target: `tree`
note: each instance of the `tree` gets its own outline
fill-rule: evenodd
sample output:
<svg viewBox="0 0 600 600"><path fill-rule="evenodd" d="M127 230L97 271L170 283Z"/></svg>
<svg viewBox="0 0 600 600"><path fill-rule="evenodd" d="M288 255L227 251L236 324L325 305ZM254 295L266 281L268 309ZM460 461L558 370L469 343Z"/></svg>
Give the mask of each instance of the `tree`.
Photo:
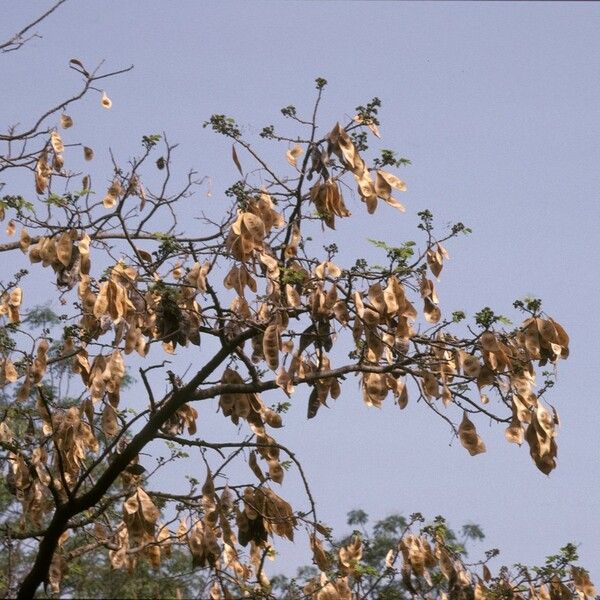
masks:
<svg viewBox="0 0 600 600"><path fill-rule="evenodd" d="M512 589L536 590L542 581L554 581L549 593L561 597L570 597L570 592L556 584L564 579L569 566L578 558L574 544L567 544L556 554L547 557L544 567L529 567L519 564L501 569L495 578L486 563L500 552L491 548L480 561L472 559L468 550L469 543L482 541L485 537L480 527L471 523L465 524L458 534L448 527L444 518L439 515L431 522L421 526L419 539L415 537L411 528L424 522L423 516L417 512L408 519L398 514L393 514L368 527L369 517L363 510L353 510L348 515L347 524L355 530L339 541L330 541L320 556L321 560L333 562L348 557L344 549L351 548L359 550L349 562L350 587L359 598L377 598L383 600L398 600L425 596L438 598L453 597L497 598L512 597ZM306 588L310 589L319 574L318 567L305 566L300 568L295 578L275 577L272 582L276 597L291 600L305 597ZM464 586L461 594L454 582L462 578L470 578L469 569L482 573L475 586ZM445 557L428 570L426 561L437 562L428 557L430 543L436 546L436 558ZM398 569L395 564L403 554L405 568ZM421 577L411 578L411 572L421 571ZM538 597L533 590L532 597ZM444 548L439 545L442 539Z"/></svg>
<svg viewBox="0 0 600 600"><path fill-rule="evenodd" d="M291 105L281 109L293 133L265 126L259 137L280 147L288 162L284 170L265 160L231 117L213 114L204 125L232 141L232 160L241 177L224 192L230 207L209 209L201 216L202 236L189 230L183 203L203 181L193 171L173 189L174 146L163 133L144 135L138 155L124 164L114 156L107 185L85 173L95 152L76 138L71 106L98 95L99 107L109 110L113 102L99 86L132 68L106 71L73 58L68 65L81 77L81 88L26 125L0 134L1 210L8 234L19 238L0 245L13 270L0 284L2 403L0 457L6 477L2 538L7 557L5 590L22 598L32 598L42 583L56 593L73 559L103 550L115 569L136 569L143 562L159 568L172 547L186 550L194 567L202 569L212 598L273 593L263 566L278 536L292 540L298 528L306 529L319 575L306 584L305 593L321 599L373 594L379 582L364 587L361 537L343 543L334 562L323 547L331 532L317 518L315 498L297 455L275 438L291 402L308 401L307 418L315 418L328 400L339 398L344 380L357 376L366 406L380 406L391 393L401 410L413 396L446 422L472 456L486 451L474 421L486 417L501 426L509 443L527 443L535 466L547 475L556 465L556 411L544 398L554 382L552 372L541 372L546 382L534 392L535 371L568 356L569 337L559 323L544 313L538 298L514 302L525 318L518 327L484 307L469 327L462 312L443 318L435 285L448 255L444 244L470 231L460 222L439 233L430 210L419 213L422 241L393 246L374 240L385 254L385 265L372 265L358 255L352 264L339 264L335 222L378 210L405 211L391 193L406 191L406 184L393 172L410 162L390 150L372 151L372 137L379 138L378 98L357 107L354 118L319 129L319 107L327 82L316 79L316 99L307 117ZM457 597L485 594L491 575L471 575L442 525L402 534L384 568L401 572L404 589L422 597L435 590ZM529 584L541 597L550 589L555 596L595 593L584 570L574 566L570 571L551 570L537 578L513 579L500 572L492 595L520 594ZM191 448L200 451L204 466L203 482L190 477L187 493L173 493L167 473ZM223 441L209 441L197 422L197 404L211 404L237 427ZM294 508L278 492L288 469L298 470L308 508ZM56 314L29 300L35 289L50 289L64 313ZM190 358L191 372L173 372L166 367L172 355ZM5 52L25 44L33 23L0 47ZM252 482L236 468L245 461L252 470ZM140 381L134 395L126 386L135 372ZM269 406L260 394L272 391L275 402ZM444 587L432 578L437 569L445 580ZM316 241L327 230L326 246Z"/></svg>
<svg viewBox="0 0 600 600"><path fill-rule="evenodd" d="M71 597L110 598L126 598L151 597L155 598L184 597L202 597L207 595L207 586L200 570L192 568L188 553L176 545L164 549L160 563L145 561L130 562L127 569L113 569L112 564L116 559L107 550L117 551L119 547L106 541L99 544L97 540L91 540L85 531L75 530L62 557L69 568L63 574L61 582L61 594ZM3 538L5 549L0 560L0 597L11 597L13 593L12 583L25 576L29 567L35 559L37 548L18 536L17 539ZM0 512L3 516L3 522L12 522L15 514L15 491L10 474L6 480L2 480L0 490ZM58 315L46 307L30 310L24 319L25 323L47 327L61 322ZM51 382L73 378L59 361L48 366L49 384L46 390L51 396L60 396L60 389ZM119 510L109 506L102 516L109 528L117 530L122 516ZM126 378L122 383L121 389L127 388L128 382ZM98 533L102 529L98 523Z"/></svg>

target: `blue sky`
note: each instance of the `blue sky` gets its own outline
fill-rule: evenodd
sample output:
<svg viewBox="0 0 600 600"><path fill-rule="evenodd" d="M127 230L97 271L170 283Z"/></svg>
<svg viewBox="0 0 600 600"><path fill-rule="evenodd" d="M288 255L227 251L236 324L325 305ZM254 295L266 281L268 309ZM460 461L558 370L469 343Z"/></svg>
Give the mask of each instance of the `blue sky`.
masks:
<svg viewBox="0 0 600 600"><path fill-rule="evenodd" d="M481 548L500 547L502 562L536 562L568 541L579 542L582 562L600 580L598 396L598 301L600 153L600 5L595 3L195 2L69 1L39 29L44 38L2 58L1 126L26 119L79 85L66 63L75 56L90 66L105 58L108 69L135 64L133 72L106 83L114 107L108 113L90 99L71 113L91 146L105 152L99 159L109 177L106 142L122 160L138 151L141 135L163 131L180 144L176 157L182 175L190 166L213 179L213 197L199 190L197 206L225 201L222 192L236 177L229 146L201 125L214 112L234 115L250 136L269 123L281 124L279 109L291 103L307 112L314 97L314 77L321 76L329 80L320 120L325 130L354 113L354 108L376 95L382 99L382 147L393 148L414 162L400 173L409 189L401 198L408 212L401 216L384 206L375 217L362 214L339 232L353 243L347 256L378 258L367 237L397 243L418 238L416 212L429 207L440 224L463 220L475 233L448 245L451 258L437 286L445 312L461 309L470 314L486 305L517 320L511 306L515 299L529 294L543 298L547 312L563 324L571 336L572 356L559 366L558 384L549 397L561 415L558 469L547 478L535 469L526 449L506 444L501 429L479 425L489 451L472 459L451 436L446 425L414 403L401 413L391 403L380 410L363 407L355 382L349 382L340 400L311 423L304 420L305 405L292 411L280 440L296 448L312 482L324 521L343 529L345 512L360 506L376 519L396 511L446 515L455 527L469 520L481 524L488 538ZM0 38L5 38L49 3L3 2ZM288 566L308 556L292 551ZM272 156L285 165L281 152Z"/></svg>

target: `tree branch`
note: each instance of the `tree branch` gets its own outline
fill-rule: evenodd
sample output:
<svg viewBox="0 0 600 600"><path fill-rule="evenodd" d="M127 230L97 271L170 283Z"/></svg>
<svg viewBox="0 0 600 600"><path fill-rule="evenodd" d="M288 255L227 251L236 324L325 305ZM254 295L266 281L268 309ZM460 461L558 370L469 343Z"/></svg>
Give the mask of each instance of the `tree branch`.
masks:
<svg viewBox="0 0 600 600"><path fill-rule="evenodd" d="M31 23L26 26L4 43L0 43L0 52L5 53L17 50L23 46L26 42L35 37L41 37L37 34L33 34L28 38L24 39L25 34L55 11L55 10L67 0L58 0L54 5L43 14Z"/></svg>

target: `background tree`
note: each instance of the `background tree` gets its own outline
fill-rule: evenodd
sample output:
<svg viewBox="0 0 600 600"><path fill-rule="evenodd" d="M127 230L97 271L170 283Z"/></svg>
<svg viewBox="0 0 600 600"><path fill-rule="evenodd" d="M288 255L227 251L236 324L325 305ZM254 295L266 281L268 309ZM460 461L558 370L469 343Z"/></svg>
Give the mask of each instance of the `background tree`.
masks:
<svg viewBox="0 0 600 600"><path fill-rule="evenodd" d="M489 561L500 552L496 549L487 550L483 559L473 558L468 545L474 542L481 542L485 537L480 527L472 523L466 524L457 533L448 527L444 518L438 515L432 522L425 524L422 514L416 513L407 518L395 513L368 526L370 517L362 510L353 510L348 515L347 524L355 530L340 541L331 541L320 559L334 561L339 556L344 556L343 549L357 545L355 540L360 540L360 551L351 564L351 587L359 598L377 598L381 600L398 600L417 597L443 598L456 597L495 598L520 597L514 590L527 590L534 597L542 596L570 597L571 591L556 582L564 580L569 568L578 558L574 544L567 544L556 554L548 556L543 567L527 567L521 564L501 568L495 578L488 566ZM275 577L272 582L276 597L291 600L305 597L305 591L319 574L315 566L299 567L296 578ZM428 540L439 548L441 539L445 547L441 555L451 560L442 560L430 570L426 568ZM416 525L420 527L423 553L416 552L412 530ZM477 573L475 586L456 586L457 579L471 578L471 573ZM553 581L549 589L539 588L540 581ZM401 569L398 564L400 555L409 556ZM419 556L426 560L419 566Z"/></svg>
<svg viewBox="0 0 600 600"><path fill-rule="evenodd" d="M409 162L389 150L372 151L372 136L379 138L379 98L357 107L353 119L320 128L318 109L327 81L316 79L316 100L307 117L291 105L282 109L287 131L264 126L259 137L279 145L288 163L284 169L266 161L232 118L216 113L204 124L232 142L232 159L241 177L224 192L230 206L214 205L201 214L201 235L182 218L182 204L203 181L192 172L174 188L173 145L163 133L143 136L139 155L124 163L114 156L107 183L87 172L95 152L73 136L76 126L68 111L73 103L95 95L104 110L113 105L103 88L107 80L130 69L105 71L73 58L68 65L82 77L81 89L27 124L2 133L0 209L8 235L19 238L0 245L12 270L1 283L0 313L5 325L1 342L3 387L0 441L8 493L2 532L7 554L6 591L28 599L44 583L56 594L69 562L103 547L114 569L136 569L141 560L158 568L173 546L188 549L193 567L202 568L212 597L272 594L264 566L278 536L292 540L299 529L306 530L319 573L302 591L319 599L372 595L379 583L363 584L363 541L358 535L340 547L335 562L323 549L330 532L318 519L315 499L297 455L274 438L298 389L308 389L308 419L341 394L343 381L356 375L366 406L380 406L390 394L402 409L411 397L446 422L472 456L486 451L473 420L483 417L501 425L508 442L528 444L534 464L546 474L556 467L556 411L544 398L554 379L544 371L545 384L534 392L536 370L568 356L569 337L559 323L544 313L537 298L514 303L526 319L516 328L486 307L468 327L461 312L443 318L435 285L448 255L443 243L470 231L460 222L439 233L429 210L420 212L422 241L391 246L375 240L385 253L384 265L372 265L360 257L337 265L339 249L332 233L338 220L382 210L405 210L391 194L405 191L407 185L392 172ZM386 556L386 569L399 567L405 589L423 597L436 590L458 597L484 594L492 575L472 575L441 528L406 532ZM595 594L584 571L576 569L527 579L498 574L502 593L566 594ZM199 451L204 467L202 481L191 477L187 493L173 493L168 469L191 449ZM208 427L197 424L197 406L209 404L236 426L226 440L207 441ZM306 498L304 506L293 507L276 492L288 469L297 470ZM27 298L50 288L65 309L58 317L40 311ZM146 397L126 390L127 369L135 369ZM189 360L190 369L176 373L167 369L170 355ZM0 48L17 49L26 39L27 27ZM24 574L21 560L30 551L36 556ZM438 570L447 581L444 589L432 578ZM259 394L275 390L270 406ZM247 463L251 470L243 475L238 463Z"/></svg>

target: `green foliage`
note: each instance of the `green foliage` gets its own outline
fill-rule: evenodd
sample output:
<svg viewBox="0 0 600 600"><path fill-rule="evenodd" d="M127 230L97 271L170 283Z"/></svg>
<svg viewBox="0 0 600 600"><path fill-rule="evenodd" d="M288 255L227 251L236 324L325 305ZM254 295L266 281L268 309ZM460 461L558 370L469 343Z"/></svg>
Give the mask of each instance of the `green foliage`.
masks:
<svg viewBox="0 0 600 600"><path fill-rule="evenodd" d="M369 242L378 248L385 250L389 259L394 262L400 263L400 265L405 266L408 260L414 256L414 251L415 241L409 241L405 242L400 246L396 247L390 246L384 241L369 239Z"/></svg>
<svg viewBox="0 0 600 600"><path fill-rule="evenodd" d="M454 323L458 323L466 318L464 311L458 310L460 311L456 311L452 312L452 320Z"/></svg>
<svg viewBox="0 0 600 600"><path fill-rule="evenodd" d="M322 90L327 84L328 83L327 80L321 77L317 77L315 80L317 90Z"/></svg>
<svg viewBox="0 0 600 600"><path fill-rule="evenodd" d="M495 323L499 322L506 325L510 325L513 323L506 316L500 315L496 315L491 308L486 306L476 313L475 314L475 321L478 325L484 329L488 329Z"/></svg>
<svg viewBox="0 0 600 600"><path fill-rule="evenodd" d="M368 521L368 514L364 511L360 509L355 509L357 510L352 510L348 513L347 518L347 524L352 526L357 525L364 526Z"/></svg>
<svg viewBox="0 0 600 600"><path fill-rule="evenodd" d="M161 242L157 250L153 253L156 257L157 262L162 263L170 257L185 250L184 246L179 242L175 236L162 232L154 232L153 237Z"/></svg>
<svg viewBox="0 0 600 600"><path fill-rule="evenodd" d="M412 598L440 598L443 594L452 596L451 583L437 567L430 570L428 581L422 580L425 587L416 594L414 589L408 589L404 580L400 575L398 562L391 568L385 564L390 550L398 550L398 543L409 530L410 526L425 522L421 513L413 513L408 519L396 513L376 522L369 528L369 515L361 508L348 512L347 524L355 530L337 542L330 539L326 554L332 562L331 577L340 576L337 564L338 549L350 543L354 536L360 536L362 544L362 559L352 564L351 587L359 599L408 600ZM562 580L569 579L572 565L578 560L577 547L570 543L560 549L558 553L547 557L543 566L529 568L521 564L500 568L498 577L487 580L485 598L498 600L514 597L514 585L526 592L528 581L550 581L554 578ZM480 526L472 523L464 524L458 533L450 528L443 516L436 516L432 521L422 526L420 532L433 540L441 540L445 547L461 560L467 559L469 546L484 540L485 536ZM305 597L302 590L308 581L318 575L318 570L311 566L303 566L298 569L295 577L275 576L272 580L272 597L287 600L298 600ZM482 561L472 562L472 566L484 564L500 553L496 548L484 552L485 557Z"/></svg>
<svg viewBox="0 0 600 600"><path fill-rule="evenodd" d="M290 402L280 402L272 406L272 409L276 411L278 413L283 414L289 411L291 404Z"/></svg>
<svg viewBox="0 0 600 600"><path fill-rule="evenodd" d="M418 212L417 214L421 221L421 223L416 227L430 233L433 229L433 215L431 211L427 209Z"/></svg>
<svg viewBox="0 0 600 600"><path fill-rule="evenodd" d="M231 186L225 190L225 194L227 197L234 198L240 207L241 208L245 206L251 196L251 191L247 187L246 183L240 180L236 182Z"/></svg>
<svg viewBox="0 0 600 600"><path fill-rule="evenodd" d="M572 543L568 543L560 549L558 553L547 557L544 566L540 567L533 567L531 570L544 577L549 577L553 575L558 575L559 577L563 577L567 576L569 570L570 564L578 560L579 558L576 545Z"/></svg>
<svg viewBox="0 0 600 600"><path fill-rule="evenodd" d="M302 285L306 280L307 276L305 272L292 268L283 267L280 271L280 279L282 285L288 284L293 285Z"/></svg>
<svg viewBox="0 0 600 600"><path fill-rule="evenodd" d="M158 134L152 134L148 135L144 135L142 138L142 143L145 149L148 151L158 143L162 138L162 136Z"/></svg>
<svg viewBox="0 0 600 600"><path fill-rule="evenodd" d="M459 233L462 233L466 235L472 233L472 229L468 227L465 226L462 222L458 222L451 227L451 231L453 235L455 235Z"/></svg>
<svg viewBox="0 0 600 600"><path fill-rule="evenodd" d="M366 151L369 147L367 142L368 138L366 131L351 131L350 136L357 150L360 152Z"/></svg>
<svg viewBox="0 0 600 600"><path fill-rule="evenodd" d="M174 598L178 595L183 598L203 598L207 596L207 582L198 569L192 569L190 555L178 547L173 548L171 557L164 559L157 570L150 566L147 561L138 561L130 571L112 569L105 548L101 547L69 560L62 583L61 598L128 598L135 599L158 598ZM35 556L26 546L15 540L12 551L13 566L19 575ZM6 584L2 576L6 571L7 555L3 554L0 558L0 595L5 595ZM75 547L75 544L90 543L77 535L65 543L65 548ZM46 594L41 589L35 597L46 598ZM5 492L0 484L0 504Z"/></svg>
<svg viewBox="0 0 600 600"><path fill-rule="evenodd" d="M465 539L481 541L486 537L478 524L464 524L461 530L462 535Z"/></svg>
<svg viewBox="0 0 600 600"><path fill-rule="evenodd" d="M362 124L368 124L379 125L380 123L377 117L378 113L378 109L382 106L381 100L377 97L375 97L365 105L360 105L356 107L357 116L358 116Z"/></svg>
<svg viewBox="0 0 600 600"><path fill-rule="evenodd" d="M209 126L216 132L222 135L236 139L241 137L241 132L234 119L222 114L213 114L208 121L203 123L203 127L205 128Z"/></svg>
<svg viewBox="0 0 600 600"><path fill-rule="evenodd" d="M269 125L264 127L263 128L259 134L259 136L265 139L273 139L273 138L275 134L273 125Z"/></svg>
<svg viewBox="0 0 600 600"><path fill-rule="evenodd" d="M330 259L336 255L339 251L338 245L335 243L331 243L331 244L324 246L323 247L323 248L328 255Z"/></svg>
<svg viewBox="0 0 600 600"><path fill-rule="evenodd" d="M11 334L15 328L14 326L10 327L5 326L0 328L0 350L5 352L13 350L16 346L16 342Z"/></svg>
<svg viewBox="0 0 600 600"><path fill-rule="evenodd" d="M542 300L538 298L526 297L522 300L516 300L513 304L514 307L535 316L541 312Z"/></svg>
<svg viewBox="0 0 600 600"><path fill-rule="evenodd" d="M294 117L296 116L297 110L295 106L291 105L290 105L281 109L281 111L282 115L289 118Z"/></svg>
<svg viewBox="0 0 600 600"><path fill-rule="evenodd" d="M99 552L95 561L88 556L84 559L70 564L70 572L64 580L64 593L68 593L69 587L72 587L73 597L111 598L175 598L178 589L183 598L201 597L201 591L206 585L199 571L192 568L190 556L182 550L174 550L171 559L166 559L158 570L152 569L145 560L138 562L132 572L113 570L107 562L105 552ZM90 564L96 565L93 569L89 568Z"/></svg>
<svg viewBox="0 0 600 600"><path fill-rule="evenodd" d="M42 306L36 306L29 310L23 320L24 322L33 327L42 327L46 328L50 325L58 325L62 320L50 307L49 305L44 305Z"/></svg>
<svg viewBox="0 0 600 600"><path fill-rule="evenodd" d="M0 213L3 213L7 208L15 210L18 216L22 216L25 210L32 213L34 212L34 207L33 203L25 200L22 196L18 195L4 195L0 200Z"/></svg>
<svg viewBox="0 0 600 600"><path fill-rule="evenodd" d="M386 557L391 549L396 549L399 541L406 532L410 524L424 522L424 517L419 513L414 513L407 518L399 514L393 514L375 522L369 527L369 516L363 509L354 509L347 514L347 524L355 530L340 540L331 542L327 552L335 565L338 549L350 542L353 536L357 535L361 538L363 551L362 559L354 567L353 580L361 591L357 597L391 600L407 600L413 596L407 589L395 570L386 567ZM448 527L444 518L438 515L432 522L423 526L421 531L434 537L438 536L460 556L466 556L468 543L483 540L485 535L479 526L472 524L463 525L460 536ZM301 588L318 572L312 567L304 566L299 568L294 578L279 576L272 579L274 597L289 600L301 598ZM437 570L432 573L432 580L437 594L446 591L447 582Z"/></svg>
<svg viewBox="0 0 600 600"><path fill-rule="evenodd" d="M408 166L412 164L411 160L401 157L397 159L397 154L394 150L388 149L382 149L380 152L380 157L376 157L373 161L375 168L382 168L388 166L398 168L404 166Z"/></svg>

